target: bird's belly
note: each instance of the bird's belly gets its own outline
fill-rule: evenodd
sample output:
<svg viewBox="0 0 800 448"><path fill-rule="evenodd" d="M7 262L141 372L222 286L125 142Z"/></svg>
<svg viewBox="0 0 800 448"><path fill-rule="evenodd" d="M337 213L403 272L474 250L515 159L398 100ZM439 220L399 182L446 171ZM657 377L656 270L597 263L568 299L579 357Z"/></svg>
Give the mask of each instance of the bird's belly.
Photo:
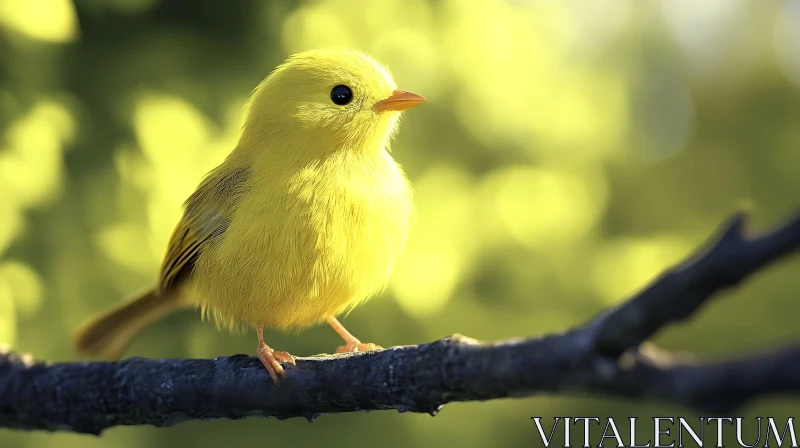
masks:
<svg viewBox="0 0 800 448"><path fill-rule="evenodd" d="M196 297L200 305L222 325L230 327L241 325L286 329L308 326L366 300L380 291L385 285L396 257L403 249L407 233L408 211L405 204L395 201L395 208L385 202L349 204L340 197L338 207L323 207L298 204L287 206L283 204L259 214L265 220L256 222L233 219L223 237L205 250L198 260L195 273Z"/></svg>

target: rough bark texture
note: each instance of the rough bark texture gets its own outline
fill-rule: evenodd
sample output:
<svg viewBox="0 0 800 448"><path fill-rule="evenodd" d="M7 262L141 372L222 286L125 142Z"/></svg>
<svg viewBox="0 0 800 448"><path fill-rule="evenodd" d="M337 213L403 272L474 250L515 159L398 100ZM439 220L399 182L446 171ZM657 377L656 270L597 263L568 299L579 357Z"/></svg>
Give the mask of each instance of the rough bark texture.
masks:
<svg viewBox="0 0 800 448"><path fill-rule="evenodd" d="M134 357L125 361L51 364L37 363L8 351L0 354L0 427L34 430L61 430L96 434L116 425L144 425L169 426L186 420L269 416L278 418L303 417L311 420L324 413L393 409L434 414L447 402L482 400L546 393L572 392L668 401L715 413L729 412L756 397L774 394L797 394L800 390L800 346L795 345L769 353L759 353L724 362L702 364L653 349L644 342L665 325L691 317L713 295L734 286L754 272L800 249L800 214L770 232L750 237L743 235L744 215L736 214L706 249L662 275L643 291L617 307L606 311L583 326L563 333L541 337L484 343L459 335L416 346L393 347L382 352L297 358L297 368L287 367L287 379L280 388L275 388L257 358L241 355L205 360L181 359L151 360Z"/></svg>

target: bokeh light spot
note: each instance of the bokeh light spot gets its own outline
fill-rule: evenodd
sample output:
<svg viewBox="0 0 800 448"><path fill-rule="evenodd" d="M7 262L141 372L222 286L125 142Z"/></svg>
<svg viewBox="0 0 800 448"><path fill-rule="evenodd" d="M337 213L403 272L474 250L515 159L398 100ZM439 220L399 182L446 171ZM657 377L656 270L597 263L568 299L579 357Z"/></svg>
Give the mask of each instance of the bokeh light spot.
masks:
<svg viewBox="0 0 800 448"><path fill-rule="evenodd" d="M0 24L24 34L32 38L45 41L59 43L73 41L78 35L77 15L71 0L5 0L0 3Z"/></svg>
<svg viewBox="0 0 800 448"><path fill-rule="evenodd" d="M635 238L636 237L623 238L607 241L595 254L592 275L593 283L597 294L606 304L612 304L624 299L653 281L663 270L685 258L692 247L685 239L675 235L659 235L659 236Z"/></svg>
<svg viewBox="0 0 800 448"><path fill-rule="evenodd" d="M141 272L149 272L160 260L149 251L142 251L143 241L148 241L150 236L149 228L133 223L121 223L104 228L97 236L97 244L110 259L122 266Z"/></svg>
<svg viewBox="0 0 800 448"><path fill-rule="evenodd" d="M471 178L461 171L450 167L433 167L415 183L418 204L417 219L409 239L408 249L394 270L390 285L400 305L412 315L423 316L437 312L447 303L462 277L466 268L470 265L479 241L479 230L466 224L474 212L473 187Z"/></svg>
<svg viewBox="0 0 800 448"><path fill-rule="evenodd" d="M35 106L30 112L16 121L7 129L4 140L8 146L5 150L0 150L0 190L9 192L7 197L12 197L22 208L39 204L51 199L57 193L61 178L63 144L74 138L75 131L72 116L63 106L51 101L43 101Z"/></svg>
<svg viewBox="0 0 800 448"><path fill-rule="evenodd" d="M36 313L41 307L43 296L43 285L39 276L28 266L18 261L10 260L0 264L0 282L5 282L20 314L24 316L30 316Z"/></svg>
<svg viewBox="0 0 800 448"><path fill-rule="evenodd" d="M597 223L605 207L607 193L603 178L598 174L592 175L586 172L580 176L561 170L521 166L504 169L493 174L498 177L495 194L495 209L510 235L520 244L533 249L546 250L574 242L589 233Z"/></svg>

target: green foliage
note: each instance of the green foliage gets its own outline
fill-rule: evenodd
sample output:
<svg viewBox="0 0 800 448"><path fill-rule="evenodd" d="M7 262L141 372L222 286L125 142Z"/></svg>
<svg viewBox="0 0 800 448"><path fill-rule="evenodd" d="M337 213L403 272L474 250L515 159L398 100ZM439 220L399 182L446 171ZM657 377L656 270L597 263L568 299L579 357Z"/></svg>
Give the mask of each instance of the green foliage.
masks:
<svg viewBox="0 0 800 448"><path fill-rule="evenodd" d="M0 2L0 340L44 360L73 360L69 337L80 322L154 280L168 236L180 214L180 205L205 172L221 160L236 142L243 104L253 87L289 53L322 46L349 46L368 52L388 65L401 88L422 94L430 101L406 117L392 150L415 184L419 210L409 249L385 294L354 311L345 322L355 335L385 346L418 343L457 332L485 340L554 332L579 324L641 286L703 241L734 208L749 204L757 227L776 221L798 206L800 154L800 10L795 2L712 1L705 8L690 8L690 0L651 2L627 0L578 1L430 0L322 0L309 2L116 0L28 0ZM304 421L194 422L166 430L126 428L112 430L102 438L0 432L1 447L171 446L172 442L201 447L253 444L424 446L453 443L463 446L517 446L539 442L530 416L612 416L684 415L684 411L659 405L567 397L450 405L437 417L383 413L324 416L312 425ZM684 327L664 333L658 342L669 348L718 357L796 337L797 262L789 262L758 277ZM188 312L160 322L140 337L128 354L151 357L207 357L255 351L254 337L222 333ZM331 329L320 327L298 334L270 334L271 345L298 355L331 352L339 343ZM756 404L746 415L785 415L798 404L778 400Z"/></svg>

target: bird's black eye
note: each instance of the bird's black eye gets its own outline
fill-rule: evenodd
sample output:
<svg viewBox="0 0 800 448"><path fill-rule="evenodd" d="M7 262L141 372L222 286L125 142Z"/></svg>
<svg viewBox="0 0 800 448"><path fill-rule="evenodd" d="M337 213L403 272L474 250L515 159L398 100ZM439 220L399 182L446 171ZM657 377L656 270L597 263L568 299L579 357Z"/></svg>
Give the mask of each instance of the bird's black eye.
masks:
<svg viewBox="0 0 800 448"><path fill-rule="evenodd" d="M348 86L344 85L337 85L332 89L331 94L331 99L334 104L342 106L347 104L351 102L353 97L352 91Z"/></svg>

